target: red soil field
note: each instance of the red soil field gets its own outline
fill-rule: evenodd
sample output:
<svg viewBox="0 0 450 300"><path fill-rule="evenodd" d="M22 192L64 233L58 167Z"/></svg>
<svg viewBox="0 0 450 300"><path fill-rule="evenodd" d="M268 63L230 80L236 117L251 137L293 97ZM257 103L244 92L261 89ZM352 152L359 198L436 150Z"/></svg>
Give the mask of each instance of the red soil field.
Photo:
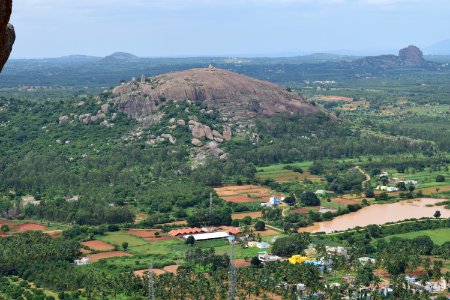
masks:
<svg viewBox="0 0 450 300"><path fill-rule="evenodd" d="M336 203L347 205L350 204L360 204L363 202L360 200L353 200L342 198L333 198L332 197L331 202Z"/></svg>
<svg viewBox="0 0 450 300"><path fill-rule="evenodd" d="M166 235L161 235L158 237L154 237L156 236L144 238L144 240L151 243L153 242L157 242L170 240L174 240L176 238Z"/></svg>
<svg viewBox="0 0 450 300"><path fill-rule="evenodd" d="M60 233L58 232L53 231L55 232L45 232L48 234L53 238L59 237L60 235Z"/></svg>
<svg viewBox="0 0 450 300"><path fill-rule="evenodd" d="M180 221L176 221L168 223L166 223L164 224L171 225L187 225L187 221L186 220L182 220Z"/></svg>
<svg viewBox="0 0 450 300"><path fill-rule="evenodd" d="M113 246L102 241L96 240L93 240L80 243L94 250L101 251L113 250L114 248Z"/></svg>
<svg viewBox="0 0 450 300"><path fill-rule="evenodd" d="M232 219L241 219L247 216L249 216L254 219L256 218L260 218L262 216L262 212L258 211L254 212L250 212L236 213L232 214Z"/></svg>
<svg viewBox="0 0 450 300"><path fill-rule="evenodd" d="M24 223L22 224L21 224L14 226L11 230L23 232L24 231L29 231L31 230L36 231L40 231L45 230L48 228L45 226L40 224L32 223Z"/></svg>
<svg viewBox="0 0 450 300"><path fill-rule="evenodd" d="M349 97L339 96L335 96L331 95L329 96L319 96L318 99L322 101L353 101L353 99Z"/></svg>
<svg viewBox="0 0 450 300"><path fill-rule="evenodd" d="M240 195L242 196L236 196L222 197L224 201L238 203L255 202L266 202L267 200L265 201L257 199L250 198L246 196Z"/></svg>
<svg viewBox="0 0 450 300"><path fill-rule="evenodd" d="M281 233L272 229L267 229L263 231L255 231L255 233L260 234L262 236L271 236L280 234Z"/></svg>
<svg viewBox="0 0 450 300"><path fill-rule="evenodd" d="M171 273L176 274L179 267L179 265L171 265L164 267L163 270L169 273Z"/></svg>
<svg viewBox="0 0 450 300"><path fill-rule="evenodd" d="M306 214L311 210L307 208L295 208L297 209L290 210L289 213L298 214Z"/></svg>
<svg viewBox="0 0 450 300"><path fill-rule="evenodd" d="M147 215L143 213L138 213L140 214L137 214L135 219L134 222L135 224L140 223L140 222L145 220L146 219L148 215Z"/></svg>
<svg viewBox="0 0 450 300"><path fill-rule="evenodd" d="M148 269L144 269L142 270L138 270L133 272L135 276L141 277L148 276L147 273L148 273ZM164 270L160 269L152 269L152 272L156 275L161 275L167 273Z"/></svg>
<svg viewBox="0 0 450 300"><path fill-rule="evenodd" d="M83 248L80 248L80 252L86 254L91 253L91 251Z"/></svg>
<svg viewBox="0 0 450 300"><path fill-rule="evenodd" d="M436 193L436 188L440 189L439 190L439 193L442 192L450 191L450 186L443 186L441 187L433 187L425 188L421 189L423 193L427 194L431 194Z"/></svg>
<svg viewBox="0 0 450 300"><path fill-rule="evenodd" d="M267 202L271 196L276 195L276 193L270 189L254 185L244 185L242 186L227 186L215 188L216 193L222 198L226 201L231 202L239 203L246 202Z"/></svg>
<svg viewBox="0 0 450 300"><path fill-rule="evenodd" d="M238 267L249 267L251 265L250 260L246 261L245 259L235 259L234 262L235 266Z"/></svg>
<svg viewBox="0 0 450 300"><path fill-rule="evenodd" d="M93 254L88 255L87 257L88 257L90 262L95 262L101 259L111 258L118 257L123 257L128 256L126 257L132 256L131 254L121 251L113 251L111 252L105 252Z"/></svg>
<svg viewBox="0 0 450 300"><path fill-rule="evenodd" d="M155 232L160 232L157 230L147 230L136 229L132 229L127 231L127 233L128 233L135 236L140 237L153 237Z"/></svg>
<svg viewBox="0 0 450 300"><path fill-rule="evenodd" d="M296 181L307 179L313 181L320 181L321 179L320 177L315 175L311 175L309 172L299 173L291 172L293 173L285 173L287 174L281 176L277 176L274 180L281 183L284 182L289 182L293 180L298 180Z"/></svg>

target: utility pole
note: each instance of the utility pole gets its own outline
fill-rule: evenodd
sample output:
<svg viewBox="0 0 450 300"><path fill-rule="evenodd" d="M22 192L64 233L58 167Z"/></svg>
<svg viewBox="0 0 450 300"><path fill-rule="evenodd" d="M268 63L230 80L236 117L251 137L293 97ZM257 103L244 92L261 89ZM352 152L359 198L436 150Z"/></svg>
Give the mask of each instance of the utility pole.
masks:
<svg viewBox="0 0 450 300"><path fill-rule="evenodd" d="M235 241L233 236L233 240L230 240L230 249L229 276L229 287L228 300L235 300L237 292L236 285L237 287L236 271L235 264L234 266L235 246Z"/></svg>
<svg viewBox="0 0 450 300"><path fill-rule="evenodd" d="M152 268L153 270L153 264L150 264L149 267L149 300L153 300L155 299L154 290L154 280L153 273Z"/></svg>

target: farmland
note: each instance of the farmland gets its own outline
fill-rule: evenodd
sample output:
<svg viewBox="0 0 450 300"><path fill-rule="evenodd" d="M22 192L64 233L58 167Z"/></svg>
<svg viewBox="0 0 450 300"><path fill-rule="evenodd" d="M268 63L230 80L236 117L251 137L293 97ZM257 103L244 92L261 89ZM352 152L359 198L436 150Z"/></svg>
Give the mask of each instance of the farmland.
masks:
<svg viewBox="0 0 450 300"><path fill-rule="evenodd" d="M441 228L443 229L428 230L424 230L401 234L387 236L387 238L399 237L408 239L415 238L419 236L429 236L434 243L438 245L441 245L447 242L450 242L450 228Z"/></svg>
<svg viewBox="0 0 450 300"><path fill-rule="evenodd" d="M200 284L203 291L225 295L228 282L228 262L225 255L231 252L228 240L194 241L192 247L182 239L169 236L168 231L188 227L238 227L243 238L235 247L235 263L244 269L238 270L241 298L261 299L266 293L270 299L298 299L282 287L301 282L328 293L324 284L337 283L347 287L344 277L349 275L358 279L356 285L375 274L387 281L408 274L418 274L421 281L438 280L437 266L426 272L424 258L443 261L442 273L449 269L446 244L450 234L443 218L448 216L448 204L427 203L420 207L413 201L422 198L450 199L450 151L448 71L415 70L378 72L362 77L350 70L342 70L340 64L304 65L305 75L293 64L272 64L268 67L254 61L250 63L221 65L239 72L276 80L284 85L280 88L298 93L329 112L312 116L283 114L235 123L199 103L175 102L162 98L153 103L161 113L161 121L145 125L120 111L107 99L111 92L100 93L105 88L83 90L61 87L46 91L23 92L15 88L0 91L0 124L1 150L0 161L0 214L5 217L2 245L15 255L0 256L1 274L17 288L25 278L29 284L44 287L47 295L62 299L57 293L63 290L81 299L96 298L138 299L147 298L146 270L153 264L157 297L177 286L177 292ZM351 254L342 268L336 261L336 272L318 272L313 267L292 266L285 262L248 267L261 250L252 246L261 241L270 243L266 251L280 254L284 259L294 254L302 254L306 246L343 246ZM228 142L217 137L217 147L227 155L202 160L203 150L216 142L206 137L194 142L190 121L200 123L222 134L225 126L230 126L233 138ZM106 111L105 118L111 126L98 122L82 123L78 116L100 112ZM419 181L414 186L407 184L398 191L385 193L376 186L397 187L394 178ZM363 255L379 261L374 268L361 269L357 259ZM260 206L274 196L286 196L285 203ZM296 234L300 231L332 231L338 229L346 232L327 234ZM259 296L243 294L246 287L261 288ZM88 256L91 262L86 266L76 266L73 261ZM283 247L276 241L279 237L296 240ZM342 287L337 296L327 295L328 299L338 299L348 291ZM154 65L151 71L155 73L172 67ZM387 181L376 176L379 172L389 172ZM160 138L170 132L176 142ZM373 176L366 185L363 173ZM322 83L322 77L332 77L330 83ZM190 298L181 293L175 299ZM403 221L397 224L381 224L392 221ZM392 237L407 239L397 243ZM427 247L413 247L421 242ZM369 227L354 230L356 225ZM172 275L179 268L185 271ZM422 264L415 269L411 263ZM427 217L420 221L409 219ZM139 69L139 75L148 71Z"/></svg>
<svg viewBox="0 0 450 300"><path fill-rule="evenodd" d="M303 163L281 164L272 165L265 167L258 168L258 173L257 171L256 177L262 179L271 179L277 182L283 183L284 182L297 182L305 180L310 180L316 182L320 181L320 177L315 175L311 175L306 169L313 162L305 162ZM286 169L287 166L291 166L301 168L306 170L303 173L295 172L292 170Z"/></svg>
<svg viewBox="0 0 450 300"><path fill-rule="evenodd" d="M227 186L215 188L215 190L219 197L223 198L225 201L230 202L240 203L251 202L267 202L270 197L275 196L280 196L276 192L270 189L259 186L253 185L244 185L240 186Z"/></svg>

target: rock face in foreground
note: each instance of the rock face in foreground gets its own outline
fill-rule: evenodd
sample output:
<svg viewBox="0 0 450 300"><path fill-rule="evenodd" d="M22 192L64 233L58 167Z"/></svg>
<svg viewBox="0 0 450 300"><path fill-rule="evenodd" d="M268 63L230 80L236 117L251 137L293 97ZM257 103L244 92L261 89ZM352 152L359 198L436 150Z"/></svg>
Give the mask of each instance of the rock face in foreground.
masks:
<svg viewBox="0 0 450 300"><path fill-rule="evenodd" d="M141 78L138 82L135 78L129 83L125 83L113 89L113 104L120 110L132 117L141 120L147 117L164 105L167 100L186 101L205 104L209 109L217 109L221 116L234 120L244 120L264 116L272 116L278 113L295 113L306 114L318 112L320 108L312 104L299 95L288 91L282 87L271 83L255 79L225 70L210 67L202 69L194 69L171 73L151 78Z"/></svg>
<svg viewBox="0 0 450 300"><path fill-rule="evenodd" d="M0 3L0 73L8 59L15 39L15 35L14 28L11 24L8 24L12 10L12 0L1 0Z"/></svg>
<svg viewBox="0 0 450 300"><path fill-rule="evenodd" d="M394 55L369 56L356 61L356 65L360 67L370 67L378 69L385 69L407 67L425 67L430 64L424 59L422 51L417 47L412 45L400 50L398 56Z"/></svg>

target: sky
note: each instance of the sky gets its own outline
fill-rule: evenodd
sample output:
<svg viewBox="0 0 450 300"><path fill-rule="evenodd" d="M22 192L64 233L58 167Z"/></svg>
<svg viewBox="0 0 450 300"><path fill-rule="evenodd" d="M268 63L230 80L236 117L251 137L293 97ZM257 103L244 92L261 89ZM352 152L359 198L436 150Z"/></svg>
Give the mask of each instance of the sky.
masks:
<svg viewBox="0 0 450 300"><path fill-rule="evenodd" d="M351 50L359 52L372 52L397 49L413 44L423 48L450 37L450 0L444 0L74 0L14 0L12 22L16 29L17 38L11 58L39 58L56 57L75 54L105 56L117 51L129 52L142 57L200 56L221 56L296 55L317 52L336 52L340 50Z"/></svg>

